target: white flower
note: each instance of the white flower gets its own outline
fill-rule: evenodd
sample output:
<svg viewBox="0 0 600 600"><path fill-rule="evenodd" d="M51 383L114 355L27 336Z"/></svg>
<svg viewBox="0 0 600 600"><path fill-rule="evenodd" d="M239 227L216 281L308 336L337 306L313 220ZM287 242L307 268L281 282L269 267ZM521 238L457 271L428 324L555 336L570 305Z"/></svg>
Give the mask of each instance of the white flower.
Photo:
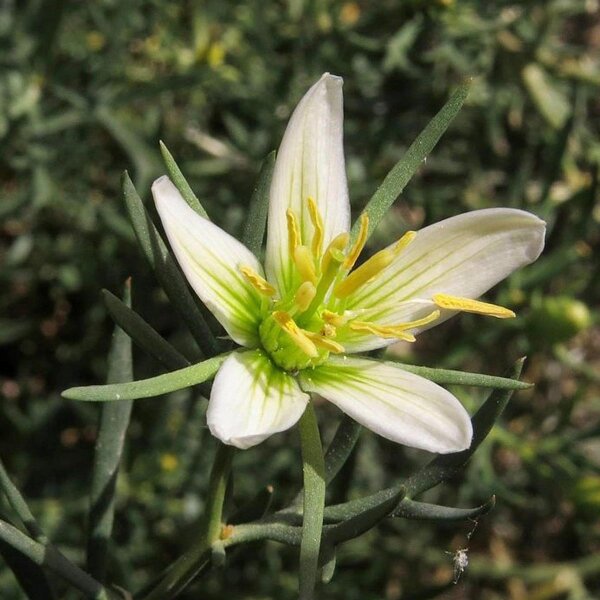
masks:
<svg viewBox="0 0 600 600"><path fill-rule="evenodd" d="M449 453L470 447L472 431L469 415L454 396L436 384L393 365L347 354L383 347L398 340L414 341L415 335L462 310L502 318L515 315L507 309L475 300L514 270L537 259L543 247L545 223L527 212L510 209L489 209L470 212L404 235L400 240L355 267L368 235L368 217L363 213L359 237L351 244L349 233L350 215L343 151L342 79L326 73L305 95L292 115L279 151L271 185L265 269L244 245L190 208L167 176L157 180L152 188L156 205L172 248L191 286L232 338L246 350L234 352L225 360L213 383L207 422L212 433L225 443L245 449L296 424L313 393L321 395L362 424L390 440L435 452Z"/></svg>

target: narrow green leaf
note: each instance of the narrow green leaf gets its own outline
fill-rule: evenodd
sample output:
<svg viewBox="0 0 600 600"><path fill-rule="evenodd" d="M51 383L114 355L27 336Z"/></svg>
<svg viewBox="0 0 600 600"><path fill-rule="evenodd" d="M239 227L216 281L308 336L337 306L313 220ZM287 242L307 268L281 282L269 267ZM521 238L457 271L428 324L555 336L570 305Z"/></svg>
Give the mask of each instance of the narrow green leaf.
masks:
<svg viewBox="0 0 600 600"><path fill-rule="evenodd" d="M177 188L188 205L197 213L204 218L209 219L208 213L205 210L191 188L176 162L164 143L159 141L161 153L171 180Z"/></svg>
<svg viewBox="0 0 600 600"><path fill-rule="evenodd" d="M400 503L396 510L390 516L419 520L456 521L471 519L475 519L489 512L495 505L495 496L492 496L487 502L480 506L467 509L443 506L415 501L407 499Z"/></svg>
<svg viewBox="0 0 600 600"><path fill-rule="evenodd" d="M332 579L335 572L336 564L336 550L334 546L323 547L322 554L322 565L321 581L325 584L329 583Z"/></svg>
<svg viewBox="0 0 600 600"><path fill-rule="evenodd" d="M85 401L111 401L132 400L159 396L171 392L193 386L208 380L214 376L228 355L227 353L209 359L197 364L175 371L143 380L120 384L98 385L71 388L63 392L62 396L67 399Z"/></svg>
<svg viewBox="0 0 600 600"><path fill-rule="evenodd" d="M129 335L138 346L168 369L174 370L186 367L190 364L186 358L168 342L137 313L124 303L117 297L107 290L102 291L105 305L115 323Z"/></svg>
<svg viewBox="0 0 600 600"><path fill-rule="evenodd" d="M327 522L335 521L340 522L351 520L365 513L373 511L378 512L382 506L387 506L391 498L396 500L397 504L404 496L406 491L403 486L396 486L377 493L340 504L326 507L324 513L324 517Z"/></svg>
<svg viewBox="0 0 600 600"><path fill-rule="evenodd" d="M432 119L402 157L391 170L368 203L364 210L369 217L369 235L373 232L379 223L385 216L388 210L403 191L405 187L424 160L429 155L461 108L468 94L470 81L461 85L437 114ZM352 228L352 240L357 237L359 226L359 220L357 220Z"/></svg>
<svg viewBox="0 0 600 600"><path fill-rule="evenodd" d="M402 499L405 493L404 487L385 500L376 504L337 524L326 526L323 535L323 543L329 545L336 545L344 541L355 538L374 527L379 522L390 514Z"/></svg>
<svg viewBox="0 0 600 600"><path fill-rule="evenodd" d="M326 483L329 484L337 475L350 456L354 448L362 430L362 426L348 416L344 414L333 438L327 449L325 456L325 475Z"/></svg>
<svg viewBox="0 0 600 600"><path fill-rule="evenodd" d="M461 452L443 455L439 455L418 472L405 481L409 496L412 497L449 479L457 473L469 459L486 437L510 400L514 390L494 390L472 418L473 430L473 440L470 448ZM516 362L510 377L516 379L520 376L525 358Z"/></svg>
<svg viewBox="0 0 600 600"><path fill-rule="evenodd" d="M231 523L245 523L263 518L268 511L272 503L273 497L273 487L269 485L258 492L249 502L234 513L227 521Z"/></svg>
<svg viewBox="0 0 600 600"><path fill-rule="evenodd" d="M475 373L470 373L453 370L439 369L425 367L393 362L383 361L392 366L396 366L406 371L423 377L441 385L456 385L471 386L487 388L492 388L500 390L520 390L532 388L533 384L514 379Z"/></svg>
<svg viewBox="0 0 600 600"><path fill-rule="evenodd" d="M323 516L326 488L324 459L318 425L313 405L309 403L300 421L300 429L303 464L304 486L304 501L301 544L300 545L299 593L300 600L312 600L317 579L318 563L323 523Z"/></svg>
<svg viewBox="0 0 600 600"><path fill-rule="evenodd" d="M256 186L251 199L250 208L242 238L242 242L259 258L262 247L267 219L270 187L276 158L276 152L272 151L265 159L258 176Z"/></svg>
<svg viewBox="0 0 600 600"><path fill-rule="evenodd" d="M168 249L150 218L126 171L123 176L123 191L124 199L135 234L143 253L153 269L161 286L175 309L183 319L205 356L213 356L218 350L217 341L210 330L202 314L198 308L183 276L179 270L175 259Z"/></svg>
<svg viewBox="0 0 600 600"><path fill-rule="evenodd" d="M101 407L100 422L95 447L90 496L90 507L88 519L87 550L87 565L89 573L100 581L104 582L106 575L109 541L111 537L114 515L116 482L127 429L132 408L132 400L107 404ZM119 384L133 381L133 367L131 337L123 330L116 325L109 353L107 384ZM125 285L123 307L130 310L131 304L131 283L129 279Z"/></svg>

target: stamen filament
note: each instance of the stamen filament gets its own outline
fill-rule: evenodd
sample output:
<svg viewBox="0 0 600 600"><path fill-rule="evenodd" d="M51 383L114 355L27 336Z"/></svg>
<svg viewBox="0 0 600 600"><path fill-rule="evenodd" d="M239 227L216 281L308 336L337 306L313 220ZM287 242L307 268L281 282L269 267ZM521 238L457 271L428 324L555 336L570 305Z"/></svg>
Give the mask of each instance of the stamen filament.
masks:
<svg viewBox="0 0 600 600"><path fill-rule="evenodd" d="M497 318L513 318L516 316L513 311L504 307L476 300L443 294L435 294L432 299L437 306L444 309L480 314Z"/></svg>
<svg viewBox="0 0 600 600"><path fill-rule="evenodd" d="M439 310L434 310L428 315L420 319L415 320L391 326L400 330L407 330L426 325L438 319L441 314Z"/></svg>
<svg viewBox="0 0 600 600"><path fill-rule="evenodd" d="M323 256L321 263L321 272L324 274L328 273L330 269L332 261L333 261L339 264L345 259L342 253L348 242L349 238L349 234L344 232L336 236L329 244ZM335 265L334 275L337 271L338 265Z"/></svg>
<svg viewBox="0 0 600 600"><path fill-rule="evenodd" d="M360 216L360 227L357 239L347 256L344 262L344 269L350 270L356 262L366 243L368 232L369 219L367 213L362 213Z"/></svg>
<svg viewBox="0 0 600 600"><path fill-rule="evenodd" d="M308 201L308 207L310 218L314 228L314 230L311 247L314 258L317 259L321 256L322 246L324 235L324 230L322 218L320 214L315 199L309 196Z"/></svg>
<svg viewBox="0 0 600 600"><path fill-rule="evenodd" d="M303 282L308 281L316 285L318 279L315 268L315 264L311 252L307 246L300 245L295 248L293 256L294 262Z"/></svg>
<svg viewBox="0 0 600 600"><path fill-rule="evenodd" d="M318 351L316 345L309 338L306 332L299 328L295 321L291 318L289 314L284 311L274 311L272 315L277 324L285 331L296 345L309 357L314 358L318 356Z"/></svg>
<svg viewBox="0 0 600 600"><path fill-rule="evenodd" d="M377 275L384 269L391 264L396 255L394 251L388 249L384 249L374 255L368 260L356 269L334 288L334 293L337 298L345 298L365 283Z"/></svg>
<svg viewBox="0 0 600 600"><path fill-rule="evenodd" d="M338 327L342 326L346 324L347 320L344 316L332 311L326 309L322 311L321 316L325 323L334 325L334 326Z"/></svg>
<svg viewBox="0 0 600 600"><path fill-rule="evenodd" d="M276 293L276 289L267 281L249 266L241 266L240 271L258 293L266 297L272 297Z"/></svg>
<svg viewBox="0 0 600 600"><path fill-rule="evenodd" d="M398 339L409 342L415 342L416 339L414 335L407 332L394 326L387 326L377 325L373 323L354 321L348 325L351 330L359 332L369 333L385 339Z"/></svg>

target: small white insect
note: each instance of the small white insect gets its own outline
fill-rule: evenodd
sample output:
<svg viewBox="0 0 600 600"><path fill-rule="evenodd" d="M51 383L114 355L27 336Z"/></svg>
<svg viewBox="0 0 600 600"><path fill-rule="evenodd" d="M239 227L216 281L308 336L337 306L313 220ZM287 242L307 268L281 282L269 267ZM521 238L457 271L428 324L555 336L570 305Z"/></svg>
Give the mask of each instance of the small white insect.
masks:
<svg viewBox="0 0 600 600"><path fill-rule="evenodd" d="M457 584L461 576L466 569L469 563L468 552L468 548L463 548L457 550L453 555L453 563L454 567L453 574L453 583Z"/></svg>

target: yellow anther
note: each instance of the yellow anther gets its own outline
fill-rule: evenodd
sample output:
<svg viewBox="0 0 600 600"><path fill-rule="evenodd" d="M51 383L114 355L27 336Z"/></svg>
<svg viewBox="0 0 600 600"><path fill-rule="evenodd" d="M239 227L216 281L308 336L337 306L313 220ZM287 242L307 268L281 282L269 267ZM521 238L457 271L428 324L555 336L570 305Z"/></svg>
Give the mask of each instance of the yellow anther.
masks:
<svg viewBox="0 0 600 600"><path fill-rule="evenodd" d="M344 266L348 271L353 267L356 262L366 243L368 232L369 219L367 213L362 213L360 216L360 227L357 239L347 256L344 262Z"/></svg>
<svg viewBox="0 0 600 600"><path fill-rule="evenodd" d="M445 294L435 294L432 301L439 307L445 309L467 312L500 318L512 318L516 316L512 310L496 305L466 298L452 296Z"/></svg>
<svg viewBox="0 0 600 600"><path fill-rule="evenodd" d="M314 284L310 281L306 281L300 285L295 295L295 304L299 310L301 312L305 311L309 306L316 294L316 288Z"/></svg>
<svg viewBox="0 0 600 600"><path fill-rule="evenodd" d="M349 239L349 233L340 233L329 244L323 256L321 264L321 269L322 273L327 273L332 261L340 263L344 260L343 254L340 255L347 246Z"/></svg>
<svg viewBox="0 0 600 600"><path fill-rule="evenodd" d="M385 326L367 322L363 322L353 321L349 326L351 330L359 332L369 333L385 339L397 339L409 342L413 342L416 340L415 336L395 326Z"/></svg>
<svg viewBox="0 0 600 600"><path fill-rule="evenodd" d="M403 250L416 238L417 232L413 231L407 231L396 243L394 247L393 251L397 256Z"/></svg>
<svg viewBox="0 0 600 600"><path fill-rule="evenodd" d="M276 289L267 281L249 266L240 266L240 271L255 289L257 291L262 295L268 297L272 297L276 293Z"/></svg>
<svg viewBox="0 0 600 600"><path fill-rule="evenodd" d="M310 218L314 228L314 230L311 247L312 252L315 259L319 258L321 254L324 234L323 220L320 214L315 199L309 196L308 201L308 207Z"/></svg>
<svg viewBox="0 0 600 600"><path fill-rule="evenodd" d="M338 354L344 353L345 351L344 347L340 344L330 339L324 337L317 333L311 332L306 332L307 337L318 347L319 347L333 353Z"/></svg>
<svg viewBox="0 0 600 600"><path fill-rule="evenodd" d="M335 296L339 298L345 298L365 283L375 277L388 266L389 266L396 256L393 250L385 249L374 255L368 260L348 275L348 277L336 286L334 290Z"/></svg>
<svg viewBox="0 0 600 600"><path fill-rule="evenodd" d="M300 233L296 216L292 210L288 208L286 212L286 216L288 233L289 255L293 257L296 248L301 242Z"/></svg>
<svg viewBox="0 0 600 600"><path fill-rule="evenodd" d="M301 329L290 316L289 314L283 311L275 311L272 315L274 319L282 329L282 330L286 332L295 344L307 355L312 358L317 357L318 355L318 351L316 346L306 334L306 332Z"/></svg>
<svg viewBox="0 0 600 600"><path fill-rule="evenodd" d="M347 319L345 319L343 315L338 315L340 314L327 310L322 310L321 316L325 323L333 325L337 327L343 326L346 323Z"/></svg>
<svg viewBox="0 0 600 600"><path fill-rule="evenodd" d="M294 262L303 281L309 281L315 285L317 281L317 277L314 260L310 250L306 246L300 245L295 248L293 256Z"/></svg>

